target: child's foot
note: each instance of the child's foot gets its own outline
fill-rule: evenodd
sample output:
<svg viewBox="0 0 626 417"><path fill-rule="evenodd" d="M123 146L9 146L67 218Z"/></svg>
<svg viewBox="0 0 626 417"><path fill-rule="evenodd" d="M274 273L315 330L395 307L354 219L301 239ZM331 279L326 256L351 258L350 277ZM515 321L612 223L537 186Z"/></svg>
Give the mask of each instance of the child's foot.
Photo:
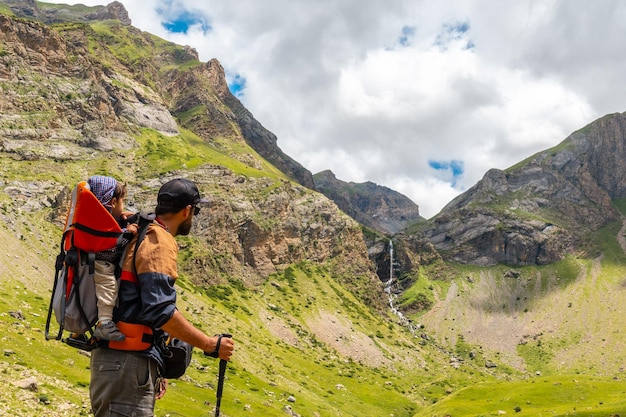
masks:
<svg viewBox="0 0 626 417"><path fill-rule="evenodd" d="M103 340L116 341L121 341L125 340L125 335L119 331L116 325L113 321L106 321L108 322L98 324L93 334L95 338Z"/></svg>

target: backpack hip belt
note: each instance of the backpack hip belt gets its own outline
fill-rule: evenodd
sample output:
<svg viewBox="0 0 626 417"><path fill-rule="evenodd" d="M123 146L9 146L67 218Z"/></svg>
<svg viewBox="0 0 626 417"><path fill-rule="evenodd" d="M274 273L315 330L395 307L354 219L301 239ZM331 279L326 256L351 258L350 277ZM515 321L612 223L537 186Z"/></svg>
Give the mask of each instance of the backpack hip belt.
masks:
<svg viewBox="0 0 626 417"><path fill-rule="evenodd" d="M116 323L118 328L126 337L124 341L108 341L108 348L116 350L133 351L143 351L148 349L155 344L155 339L153 329L146 325L130 323L121 321Z"/></svg>

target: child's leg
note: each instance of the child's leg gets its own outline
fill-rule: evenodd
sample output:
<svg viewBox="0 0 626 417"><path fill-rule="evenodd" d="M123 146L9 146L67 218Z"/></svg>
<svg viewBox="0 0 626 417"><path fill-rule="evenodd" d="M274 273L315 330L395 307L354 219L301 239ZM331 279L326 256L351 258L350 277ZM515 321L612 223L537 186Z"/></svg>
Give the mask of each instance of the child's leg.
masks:
<svg viewBox="0 0 626 417"><path fill-rule="evenodd" d="M115 265L110 262L99 260L95 260L95 270L94 275L95 289L97 300L98 314L98 318L100 322L112 320L114 307L116 302L118 288L114 273L115 271Z"/></svg>
<svg viewBox="0 0 626 417"><path fill-rule="evenodd" d="M116 325L112 320L114 307L116 303L118 288L114 273L115 271L115 264L105 261L95 261L94 279L97 301L99 323L92 335L98 339L119 341L125 339L125 335L120 332Z"/></svg>

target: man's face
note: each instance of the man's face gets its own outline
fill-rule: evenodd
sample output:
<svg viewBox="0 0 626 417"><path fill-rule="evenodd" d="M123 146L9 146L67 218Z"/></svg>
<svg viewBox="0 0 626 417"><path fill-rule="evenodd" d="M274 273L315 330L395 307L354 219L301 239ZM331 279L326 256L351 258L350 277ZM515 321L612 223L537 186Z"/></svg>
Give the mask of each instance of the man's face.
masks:
<svg viewBox="0 0 626 417"><path fill-rule="evenodd" d="M192 209L189 216L178 226L177 235L180 235L185 236L189 234L192 226L193 211L193 207Z"/></svg>

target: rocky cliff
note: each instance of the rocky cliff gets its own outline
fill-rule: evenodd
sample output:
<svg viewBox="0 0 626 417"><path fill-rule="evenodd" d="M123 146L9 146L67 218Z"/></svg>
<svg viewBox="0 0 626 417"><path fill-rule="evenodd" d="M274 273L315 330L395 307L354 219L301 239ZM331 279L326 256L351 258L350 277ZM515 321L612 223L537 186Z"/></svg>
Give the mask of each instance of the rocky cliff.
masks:
<svg viewBox="0 0 626 417"><path fill-rule="evenodd" d="M175 70L166 76L168 81L163 87L171 97L172 109L175 114L186 114L201 108L206 110L210 118L196 117L181 118L181 124L195 131L203 132L204 136L210 138L216 138L221 136L241 138L264 158L276 167L307 188L315 189L311 173L281 150L277 144L277 137L261 125L236 97L231 94L226 82L223 68L217 59L213 59L208 62L186 71Z"/></svg>
<svg viewBox="0 0 626 417"><path fill-rule="evenodd" d="M378 185L371 182L361 183L345 182L338 179L329 169L313 175L316 189L335 202L343 211L362 224L382 234L392 235L412 224L425 220L419 214L419 206L402 194L383 186Z"/></svg>
<svg viewBox="0 0 626 417"><path fill-rule="evenodd" d="M134 78L142 84L129 91L114 84L106 87L116 93L127 94L126 100L119 102L114 94L112 105L125 106L117 110L119 115L125 116L136 122L170 133L178 133L171 116L179 117L182 126L199 130L208 141L224 137L242 139L264 158L291 177L306 187L314 189L311 173L279 149L275 136L261 125L230 91L225 80L224 70L216 59L200 64L196 51L188 47L177 47L172 53L150 55L154 47L154 40L148 35L130 26L131 22L127 12L121 3L113 2L105 6L59 5L22 0L4 1L15 15L39 21L48 24L70 22L118 21L138 44L128 42L126 46L136 49L146 47L138 56L130 56L118 46L104 53L111 53L133 76L127 77L123 74L114 74L113 79L123 84L127 80L115 78ZM156 89L157 93L150 96L144 88L146 83ZM182 72L179 66L184 63L192 64ZM158 96L162 93L172 95L166 99ZM105 64L107 59L99 58L100 64ZM191 110L194 117L188 117ZM97 56L99 51L91 51ZM210 122L202 121L208 117Z"/></svg>
<svg viewBox="0 0 626 417"><path fill-rule="evenodd" d="M276 138L262 127L229 92L221 65L216 59L202 64L193 49L166 42L112 17L128 15L114 3L104 8L89 8L72 21L73 8L65 13L63 22L47 26L42 3L12 1L11 11L33 19L17 19L0 13L0 87L3 97L0 115L0 218L8 225L33 228L32 220L50 211L49 218L58 225L63 221L69 187L95 173L114 175L128 183L130 208L151 210L158 187L171 176L187 176L197 181L203 193L211 197L212 204L198 216L198 239L186 244L189 255L183 267L197 283L224 283L234 279L253 287L294 262L311 261L331 268L336 278L375 306L381 306L379 283L370 262L359 224L341 212L329 199L313 191L312 175L276 147Z"/></svg>
<svg viewBox="0 0 626 417"><path fill-rule="evenodd" d="M608 115L575 132L555 147L539 153L504 171L492 169L475 186L452 201L435 218L422 228L424 238L432 242L447 260L483 265L502 263L516 265L547 264L563 258L568 253L586 249L582 243L586 235L619 218L620 214L612 201L626 198L626 113Z"/></svg>

